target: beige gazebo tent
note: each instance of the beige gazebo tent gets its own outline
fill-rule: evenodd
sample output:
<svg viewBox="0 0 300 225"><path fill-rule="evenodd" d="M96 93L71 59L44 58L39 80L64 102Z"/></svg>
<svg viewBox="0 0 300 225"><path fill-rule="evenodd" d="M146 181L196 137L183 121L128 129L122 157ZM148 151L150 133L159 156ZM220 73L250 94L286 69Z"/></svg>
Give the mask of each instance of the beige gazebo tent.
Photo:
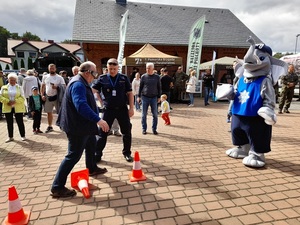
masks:
<svg viewBox="0 0 300 225"><path fill-rule="evenodd" d="M214 91L217 87L218 83L222 82L221 81L222 75L223 77L226 73L226 77L229 77L227 82L231 84L234 76L233 71L233 63L236 59L237 58L229 57L221 57L223 58L216 59L214 62L214 73L213 71L214 79ZM200 64L200 69L203 73L205 69L211 69L212 71L212 67L213 61L208 61L210 62L207 62Z"/></svg>
<svg viewBox="0 0 300 225"><path fill-rule="evenodd" d="M228 57L224 57L217 59L214 61L215 65L215 67L220 66L224 67L228 69L232 69L232 66L235 59L236 61L236 58ZM200 64L200 70L211 69L212 69L212 65L213 61L208 61L210 62L207 62Z"/></svg>
<svg viewBox="0 0 300 225"><path fill-rule="evenodd" d="M129 56L124 58L123 62L123 66L136 66L143 65L149 62L151 62L155 64L156 65L182 65L182 58L180 57L169 55L162 52L153 47L151 44L147 43L140 49L136 52Z"/></svg>

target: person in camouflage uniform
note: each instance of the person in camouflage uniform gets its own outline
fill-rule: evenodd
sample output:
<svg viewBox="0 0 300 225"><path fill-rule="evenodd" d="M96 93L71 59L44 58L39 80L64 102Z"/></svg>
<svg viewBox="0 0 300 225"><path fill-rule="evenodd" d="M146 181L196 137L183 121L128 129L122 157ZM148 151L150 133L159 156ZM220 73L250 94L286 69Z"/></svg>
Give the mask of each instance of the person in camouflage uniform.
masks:
<svg viewBox="0 0 300 225"><path fill-rule="evenodd" d="M279 104L279 109L278 113L280 114L284 113L282 111L284 107L284 112L286 113L290 113L288 109L289 109L292 99L294 95L294 89L298 82L298 77L295 71L294 65L289 65L287 74L281 77L282 88L281 93L281 98Z"/></svg>

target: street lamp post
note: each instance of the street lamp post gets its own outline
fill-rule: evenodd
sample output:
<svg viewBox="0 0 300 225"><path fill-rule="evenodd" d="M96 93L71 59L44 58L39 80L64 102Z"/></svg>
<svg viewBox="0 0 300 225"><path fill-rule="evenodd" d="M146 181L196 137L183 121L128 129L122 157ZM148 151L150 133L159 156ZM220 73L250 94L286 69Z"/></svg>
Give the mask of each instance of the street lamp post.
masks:
<svg viewBox="0 0 300 225"><path fill-rule="evenodd" d="M300 34L297 34L296 37L295 52L296 55L297 52L297 42L298 38L300 35Z"/></svg>

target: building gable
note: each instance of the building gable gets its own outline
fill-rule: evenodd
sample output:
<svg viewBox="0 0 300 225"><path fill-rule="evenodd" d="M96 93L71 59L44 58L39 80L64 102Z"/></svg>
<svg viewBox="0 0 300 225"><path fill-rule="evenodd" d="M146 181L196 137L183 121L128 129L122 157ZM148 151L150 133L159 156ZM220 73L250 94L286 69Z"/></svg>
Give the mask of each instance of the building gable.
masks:
<svg viewBox="0 0 300 225"><path fill-rule="evenodd" d="M52 44L42 49L41 50L42 53L48 52L46 53L53 52L63 52L67 53L70 51L66 49L59 45L55 43Z"/></svg>
<svg viewBox="0 0 300 225"><path fill-rule="evenodd" d="M164 5L144 3L128 2L126 5L122 4L118 4L113 0L89 1L91 0L77 0L75 12L73 31L73 40L85 42L108 43L118 43L119 39L119 28L122 15L129 9L129 15L126 38L126 43L137 44L151 43L155 45L188 45L189 34L193 23L203 15L206 16L207 23L205 23L203 45L208 47L212 46L219 47L249 47L245 40L251 35L258 42L261 40L250 30L228 9L221 9L179 6Z"/></svg>
<svg viewBox="0 0 300 225"><path fill-rule="evenodd" d="M37 58L45 53L49 54L50 53L58 53L67 54L71 53L81 60L84 60L83 52L81 48L78 44L56 43L52 41L45 42L39 41L16 40L8 39L7 42L8 50L8 54L11 58L11 60L16 61L20 67L22 61L24 62L26 70L31 65L29 59L30 59L34 62Z"/></svg>
<svg viewBox="0 0 300 225"><path fill-rule="evenodd" d="M33 51L38 52L36 51L40 50L31 44L27 42L22 42L22 43L12 48L14 52L19 51Z"/></svg>

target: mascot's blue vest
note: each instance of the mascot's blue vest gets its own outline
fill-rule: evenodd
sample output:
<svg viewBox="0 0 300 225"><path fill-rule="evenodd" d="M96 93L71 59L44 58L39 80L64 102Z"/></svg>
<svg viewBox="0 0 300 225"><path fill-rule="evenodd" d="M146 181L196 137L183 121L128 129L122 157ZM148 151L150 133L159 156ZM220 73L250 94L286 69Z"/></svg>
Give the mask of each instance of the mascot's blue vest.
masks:
<svg viewBox="0 0 300 225"><path fill-rule="evenodd" d="M239 79L237 93L236 93L233 105L232 112L234 114L244 116L258 116L257 111L262 107L263 101L263 100L260 94L261 90L261 84L263 80L264 80L266 76L261 76L249 83L245 83L244 80L244 76Z"/></svg>

